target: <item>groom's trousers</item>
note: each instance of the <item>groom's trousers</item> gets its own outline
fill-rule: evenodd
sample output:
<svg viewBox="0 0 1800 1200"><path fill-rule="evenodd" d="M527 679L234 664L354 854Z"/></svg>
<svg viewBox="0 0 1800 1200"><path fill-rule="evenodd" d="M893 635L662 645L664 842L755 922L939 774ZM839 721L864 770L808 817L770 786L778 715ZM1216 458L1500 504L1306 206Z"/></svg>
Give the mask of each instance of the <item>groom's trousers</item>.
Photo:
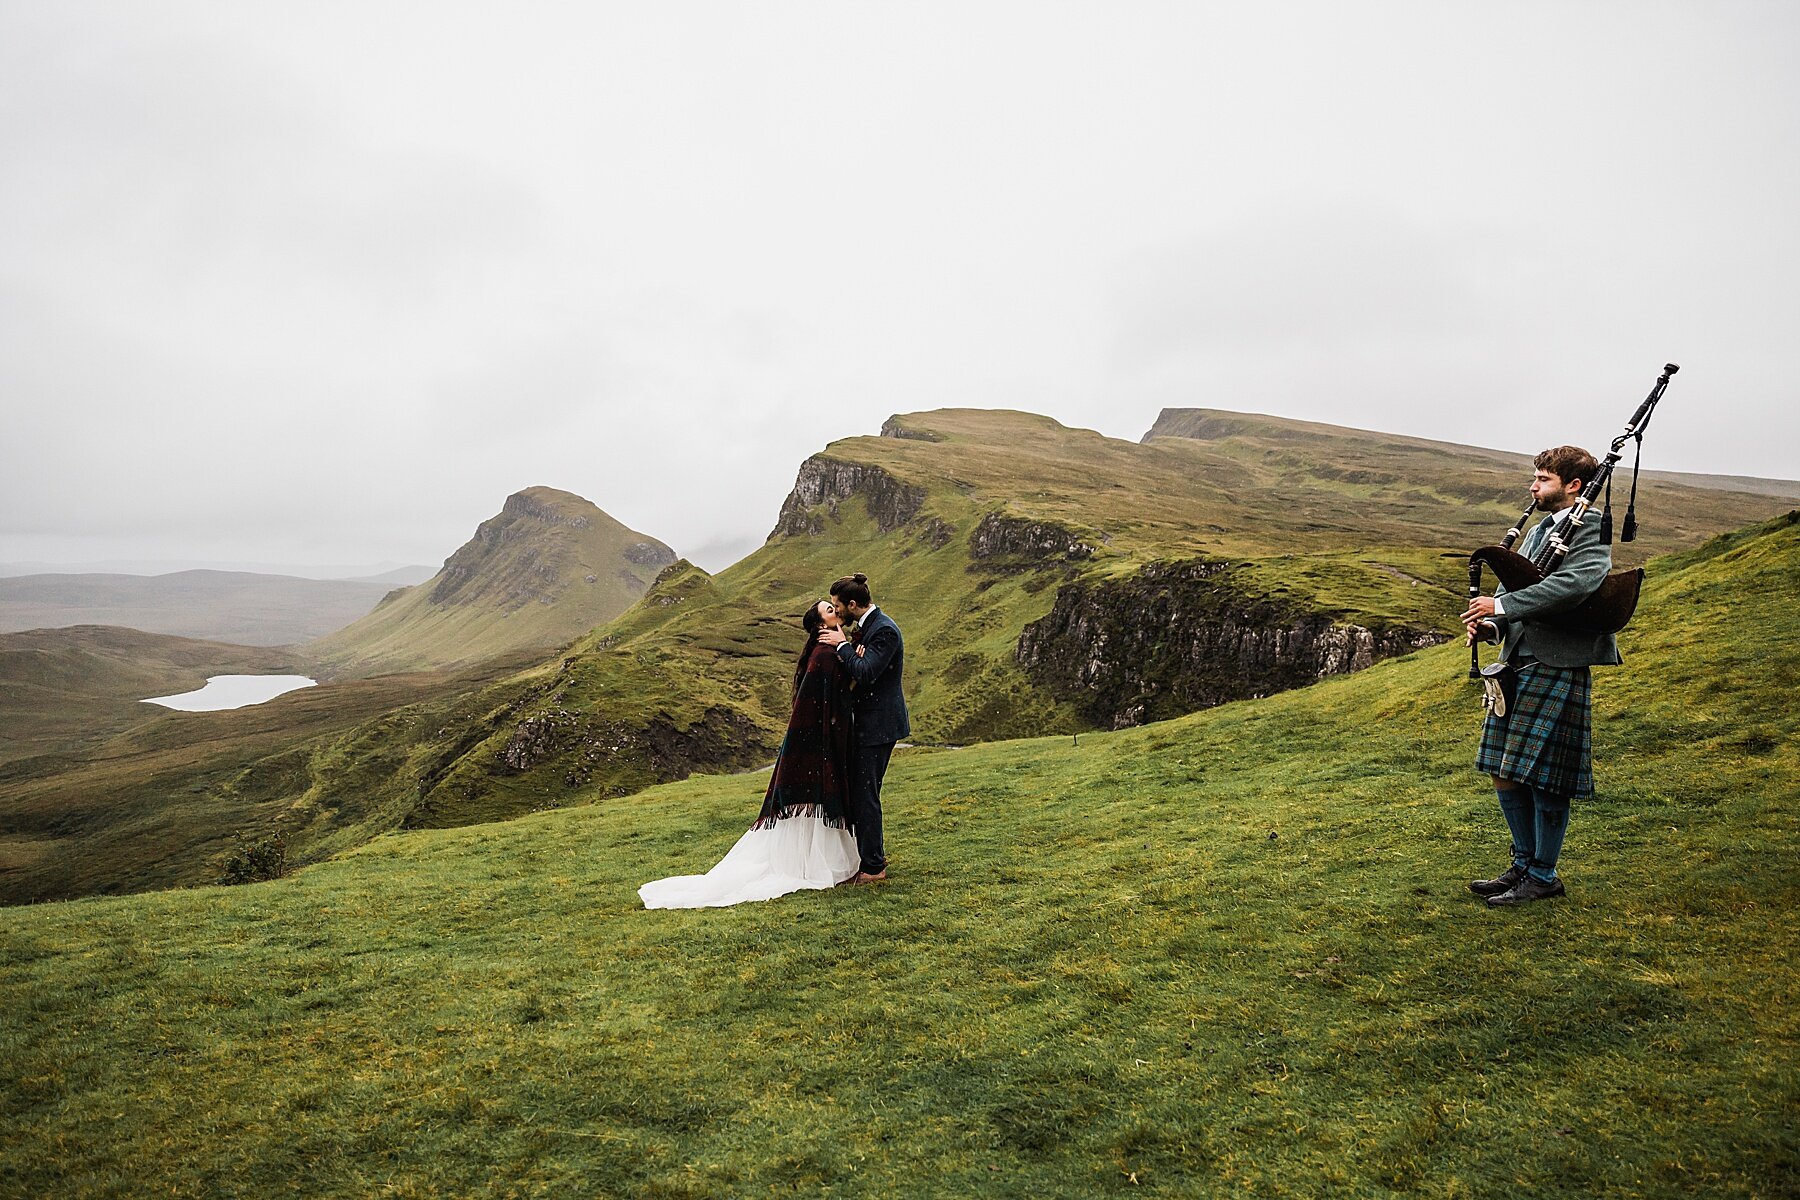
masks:
<svg viewBox="0 0 1800 1200"><path fill-rule="evenodd" d="M880 874L887 867L883 844L880 796L882 782L896 743L852 746L850 792L847 816L854 829L860 858L860 870L869 874Z"/></svg>

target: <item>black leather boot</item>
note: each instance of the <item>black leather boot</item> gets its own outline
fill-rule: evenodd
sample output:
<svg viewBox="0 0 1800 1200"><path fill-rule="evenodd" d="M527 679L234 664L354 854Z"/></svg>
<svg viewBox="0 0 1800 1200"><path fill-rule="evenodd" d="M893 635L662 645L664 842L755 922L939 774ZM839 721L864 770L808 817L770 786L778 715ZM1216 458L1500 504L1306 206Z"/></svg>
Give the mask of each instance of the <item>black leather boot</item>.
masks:
<svg viewBox="0 0 1800 1200"><path fill-rule="evenodd" d="M1470 881L1467 888L1474 894L1485 897L1498 895L1510 890L1526 877L1526 871L1515 864L1493 879Z"/></svg>

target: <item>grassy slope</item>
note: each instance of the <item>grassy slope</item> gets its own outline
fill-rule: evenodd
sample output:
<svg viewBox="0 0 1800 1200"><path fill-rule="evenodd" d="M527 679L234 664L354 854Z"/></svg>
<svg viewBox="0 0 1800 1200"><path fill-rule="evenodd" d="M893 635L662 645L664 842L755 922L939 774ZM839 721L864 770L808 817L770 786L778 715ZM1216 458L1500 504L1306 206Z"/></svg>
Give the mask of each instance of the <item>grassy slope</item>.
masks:
<svg viewBox="0 0 1800 1200"><path fill-rule="evenodd" d="M177 694L202 687L210 675L239 673L272 674L304 672L308 661L290 650L245 646L180 638L109 626L76 626L0 634L0 764L31 756L77 752L138 723L154 719L162 710L146 708L142 698Z"/></svg>
<svg viewBox="0 0 1800 1200"><path fill-rule="evenodd" d="M580 496L550 488L533 486L515 495L430 581L396 592L361 619L308 644L305 649L337 677L457 666L526 649L550 650L619 615L636 602L672 554L661 543L629 529ZM626 558L626 548L649 544L667 557L649 566ZM453 589L446 576L459 567L477 574ZM452 595L433 599L441 584Z"/></svg>
<svg viewBox="0 0 1800 1200"><path fill-rule="evenodd" d="M454 740L454 730L480 722L486 712L469 708L471 695L491 703L488 687L519 669L526 660L501 658L464 671L400 674L291 692L265 704L225 712L167 712L136 720L93 745L0 766L0 904L212 882L237 844L281 832L296 859L323 857L403 824L418 795L409 775L416 757L429 759L435 739ZM321 795L313 781L327 775L339 785L330 796Z"/></svg>
<svg viewBox="0 0 1800 1200"><path fill-rule="evenodd" d="M1795 941L1789 916L1800 897L1791 799L1800 785L1800 628L1793 619L1800 523L1720 539L1653 574L1621 668L1598 674L1597 798L1578 807L1564 861L1571 897L1510 914L1486 910L1459 883L1498 866L1504 836L1490 794L1470 771L1477 717L1459 649L1445 646L1299 691L1122 733L901 755L886 800L894 883L705 912L642 912L633 891L642 880L711 864L739 833L761 790L758 777L702 777L630 798L494 826L391 836L276 884L78 902L12 912L0 938L0 996L12 1016L0 1044L0 1181L15 1194L605 1195L714 1196L800 1192L1499 1196L1786 1195L1800 1188Z"/></svg>
<svg viewBox="0 0 1800 1200"><path fill-rule="evenodd" d="M1348 510L1342 529L1352 542L1360 528L1377 532L1359 539L1369 545L1418 543L1390 526L1394 522L1433 532L1433 543L1466 556L1466 547L1498 539L1527 502L1531 456L1303 421L1206 409L1166 409L1145 439L1149 445L1195 444L1207 455L1239 464L1249 487L1277 490L1322 514L1316 500L1335 495ZM1614 546L1617 565L1632 566L1741 524L1775 515L1800 498L1800 482L1645 471L1640 482L1640 532L1638 541ZM1630 487L1630 452L1615 474L1617 512L1621 519Z"/></svg>
<svg viewBox="0 0 1800 1200"><path fill-rule="evenodd" d="M1209 556L1247 563L1242 576L1278 600L1368 625L1458 629L1469 548L1494 539L1518 515L1519 475L1482 457L1457 463L1434 444L1348 431L1340 443L1327 427L1238 415L1209 438L1159 437L1143 446L1018 412L951 409L898 417L891 424L917 437L860 437L831 444L826 458L879 467L927 496L913 521L884 534L859 498L844 502L816 535L782 535L712 579L695 574L570 647L568 667L539 671L522 715L543 714L574 725L586 716L627 729L660 719L682 729L703 728L728 712L764 731L718 765L755 762L771 752L784 718L797 614L838 575L860 569L873 579L877 600L900 619L908 638L908 697L918 741L956 744L1085 728L1082 716L1030 684L1013 663L1019 631L1047 613L1065 581L1127 573L1149 561ZM521 773L495 766L517 722L510 719L477 743L430 790L438 824L486 820L568 800L573 748ZM1645 537L1618 554L1622 566L1781 510L1774 498L1671 485L1659 487ZM996 512L1069 526L1101 548L1089 563L1022 570L973 563L968 539L984 514ZM593 768L609 788L627 792L668 777L644 754L621 754ZM596 732L566 742L597 745L610 739ZM945 525L954 531L939 545L930 532Z"/></svg>

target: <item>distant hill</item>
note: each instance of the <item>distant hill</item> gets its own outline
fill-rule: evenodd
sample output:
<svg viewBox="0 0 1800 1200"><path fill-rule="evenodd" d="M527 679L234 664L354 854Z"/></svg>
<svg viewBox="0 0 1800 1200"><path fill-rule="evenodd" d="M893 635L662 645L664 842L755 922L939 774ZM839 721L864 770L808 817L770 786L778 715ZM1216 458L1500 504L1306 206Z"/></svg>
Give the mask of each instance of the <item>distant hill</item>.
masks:
<svg viewBox="0 0 1800 1200"><path fill-rule="evenodd" d="M1263 447L1332 445L1338 471L1355 470L1361 475L1360 483L1394 483L1408 474L1429 477L1439 474L1445 461L1467 465L1471 477L1499 491L1511 488L1523 503L1526 488L1518 480L1528 480L1533 455L1262 415L1198 408L1165 408L1142 440L1146 445L1158 438L1187 438L1222 446L1234 443ZM1800 481L1741 476L1643 470L1639 490L1661 484L1800 500ZM1629 446L1615 471L1615 480L1629 487L1632 451ZM1586 448L1598 456L1608 451L1611 433Z"/></svg>
<svg viewBox="0 0 1800 1200"><path fill-rule="evenodd" d="M311 564L200 560L104 560L81 563L30 561L0 562L0 577L41 574L118 574L156 576L191 570L211 570L232 573L290 576L303 579L369 581L417 582L429 577L434 571L432 567L386 562L355 564Z"/></svg>
<svg viewBox="0 0 1800 1200"><path fill-rule="evenodd" d="M376 575L354 577L352 581L361 582L381 583L390 586L411 586L430 580L436 573L433 567L418 565L399 567Z"/></svg>
<svg viewBox="0 0 1800 1200"><path fill-rule="evenodd" d="M548 487L530 487L507 498L501 512L478 527L473 537L422 584L390 590L367 616L304 647L325 670L341 677L449 666L531 647L552 649L619 615L643 595L659 571L676 560L676 554L659 540L626 528L583 497Z"/></svg>
<svg viewBox="0 0 1800 1200"><path fill-rule="evenodd" d="M336 629L368 613L388 590L382 583L316 579L208 570L192 570L153 576L113 574L40 574L0 578L0 632L88 625L122 626L160 634L246 645L271 646L301 643Z"/></svg>

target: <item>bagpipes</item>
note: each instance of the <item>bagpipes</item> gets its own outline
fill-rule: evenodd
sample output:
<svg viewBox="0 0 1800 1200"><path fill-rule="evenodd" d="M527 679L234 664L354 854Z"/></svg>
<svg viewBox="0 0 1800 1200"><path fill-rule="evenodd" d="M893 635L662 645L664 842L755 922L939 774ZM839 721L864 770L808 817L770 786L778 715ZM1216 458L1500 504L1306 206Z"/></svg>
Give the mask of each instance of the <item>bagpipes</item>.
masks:
<svg viewBox="0 0 1800 1200"><path fill-rule="evenodd" d="M1563 528L1552 532L1533 560L1511 550L1536 507L1535 500L1519 517L1500 544L1479 548L1469 558L1469 596L1471 603L1481 595L1481 568L1488 565L1502 585L1512 592L1536 583L1560 566L1575 535L1604 489L1606 498L1600 533L1604 543L1612 543L1611 475L1626 442L1636 440L1639 454L1634 464L1631 496L1621 530L1621 541L1630 542L1636 535L1635 498L1642 439L1655 407L1679 365L1669 363L1631 419L1577 499ZM1544 622L1582 633L1614 633L1626 627L1636 608L1644 574L1642 567L1609 574L1592 594L1573 608L1539 618ZM1482 678L1478 639L1471 643L1470 679Z"/></svg>

